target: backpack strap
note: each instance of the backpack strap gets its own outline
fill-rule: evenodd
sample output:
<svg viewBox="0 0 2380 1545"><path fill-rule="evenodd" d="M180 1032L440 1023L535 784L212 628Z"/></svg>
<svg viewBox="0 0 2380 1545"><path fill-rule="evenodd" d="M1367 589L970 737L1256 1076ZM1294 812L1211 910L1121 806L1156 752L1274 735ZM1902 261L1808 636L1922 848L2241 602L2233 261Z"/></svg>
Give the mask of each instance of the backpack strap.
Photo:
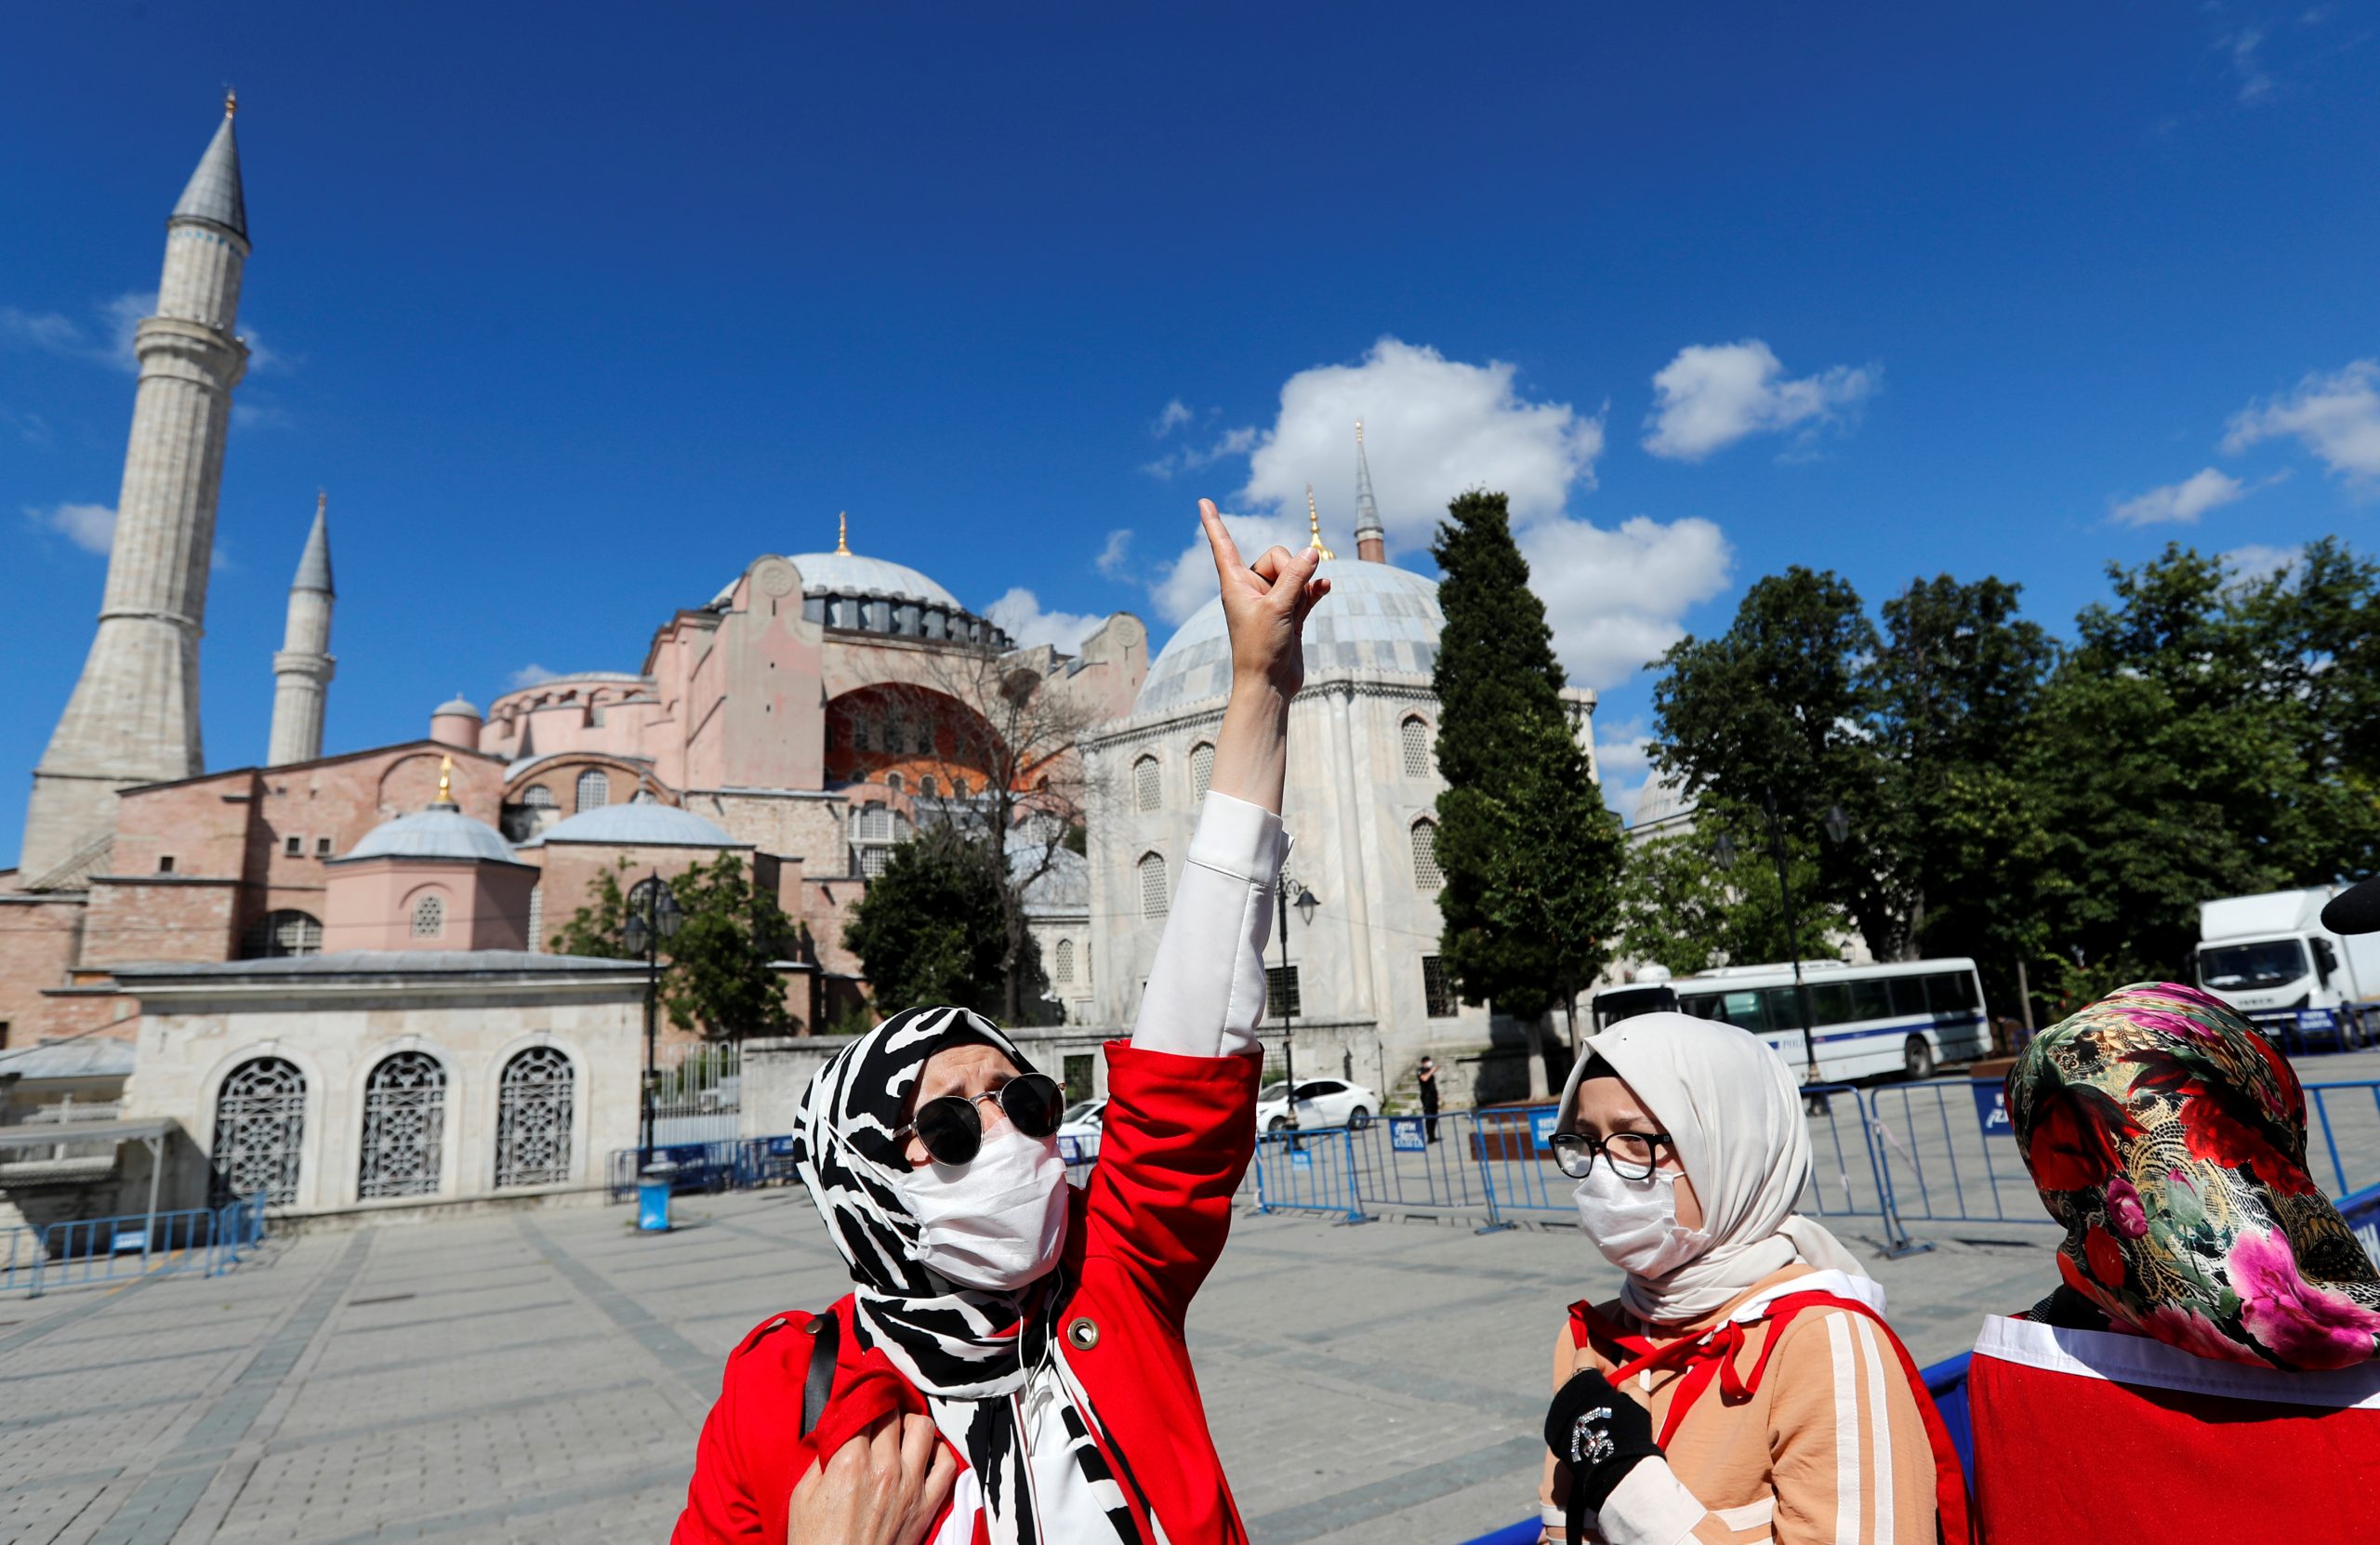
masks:
<svg viewBox="0 0 2380 1545"><path fill-rule="evenodd" d="M813 1340L805 1375L799 1436L807 1437L823 1415L832 1393L840 1339L840 1317L832 1309L811 1317L804 1327Z"/></svg>

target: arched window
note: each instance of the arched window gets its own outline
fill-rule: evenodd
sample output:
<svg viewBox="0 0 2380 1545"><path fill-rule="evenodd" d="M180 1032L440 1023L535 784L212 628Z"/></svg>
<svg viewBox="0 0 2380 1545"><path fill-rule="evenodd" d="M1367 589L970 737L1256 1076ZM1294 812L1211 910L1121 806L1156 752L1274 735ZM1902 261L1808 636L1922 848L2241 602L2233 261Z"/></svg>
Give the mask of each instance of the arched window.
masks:
<svg viewBox="0 0 2380 1545"><path fill-rule="evenodd" d="M530 893L526 931L527 934L527 948L532 952L543 953L546 946L543 937L544 907L545 900L541 883L533 886Z"/></svg>
<svg viewBox="0 0 2380 1545"><path fill-rule="evenodd" d="M499 1189L562 1182L571 1178L571 1135L575 1074L568 1056L550 1047L535 1047L516 1054L507 1064L501 1076L495 1185Z"/></svg>
<svg viewBox="0 0 2380 1545"><path fill-rule="evenodd" d="M906 787L906 780L901 772L894 771L887 773L883 782L889 794L900 795Z"/></svg>
<svg viewBox="0 0 2380 1545"><path fill-rule="evenodd" d="M540 811L558 809L556 800L551 791L543 785L536 785L524 789L521 802L528 809Z"/></svg>
<svg viewBox="0 0 2380 1545"><path fill-rule="evenodd" d="M443 897L434 891L419 897L415 903L411 916L411 932L415 938L437 938L443 935L445 918L445 905Z"/></svg>
<svg viewBox="0 0 2380 1545"><path fill-rule="evenodd" d="M1133 770L1136 807L1140 812L1154 812L1161 807L1161 785L1158 760L1153 756L1144 756L1136 760Z"/></svg>
<svg viewBox="0 0 2380 1545"><path fill-rule="evenodd" d="M1202 742L1193 746L1190 762L1194 799L1202 799L1210 786L1215 752L1212 744Z"/></svg>
<svg viewBox="0 0 2380 1545"><path fill-rule="evenodd" d="M306 956L320 953L322 946L322 925L318 919L299 910L279 910L268 913L252 923L243 939L242 957L251 959Z"/></svg>
<svg viewBox="0 0 2380 1545"><path fill-rule="evenodd" d="M1431 734L1425 720L1417 715L1403 719L1400 727L1403 765L1407 775L1414 777L1427 777L1432 774Z"/></svg>
<svg viewBox="0 0 2380 1545"><path fill-rule="evenodd" d="M1074 965L1075 946L1072 939L1061 939L1056 944L1054 953L1054 981L1059 984L1070 984L1074 979Z"/></svg>
<svg viewBox="0 0 2380 1545"><path fill-rule="evenodd" d="M589 768L580 772L575 785L575 810L582 812L602 807L609 803L609 779L602 770Z"/></svg>
<svg viewBox="0 0 2380 1545"><path fill-rule="evenodd" d="M1413 823L1410 828L1410 841L1415 882L1418 888L1427 890L1439 888L1444 882L1435 852L1436 826L1433 821L1423 818Z"/></svg>
<svg viewBox="0 0 2380 1545"><path fill-rule="evenodd" d="M218 1182L231 1196L247 1197L263 1191L270 1206L289 1206L295 1201L300 1169L307 1084L298 1067L281 1058L266 1057L250 1060L232 1070L220 1088L217 1103L211 1162Z"/></svg>
<svg viewBox="0 0 2380 1545"><path fill-rule="evenodd" d="M1137 865L1140 878L1143 916L1148 918L1161 918L1167 915L1169 904L1166 866L1163 857L1153 852L1143 855Z"/></svg>
<svg viewBox="0 0 2380 1545"><path fill-rule="evenodd" d="M365 1198L434 1195L439 1188L446 1071L436 1058L419 1050L391 1054L374 1067L367 1080L359 1172L359 1196Z"/></svg>
<svg viewBox="0 0 2380 1545"><path fill-rule="evenodd" d="M920 776L919 785L919 793L921 797L928 799L939 798L940 792L938 781L932 773Z"/></svg>

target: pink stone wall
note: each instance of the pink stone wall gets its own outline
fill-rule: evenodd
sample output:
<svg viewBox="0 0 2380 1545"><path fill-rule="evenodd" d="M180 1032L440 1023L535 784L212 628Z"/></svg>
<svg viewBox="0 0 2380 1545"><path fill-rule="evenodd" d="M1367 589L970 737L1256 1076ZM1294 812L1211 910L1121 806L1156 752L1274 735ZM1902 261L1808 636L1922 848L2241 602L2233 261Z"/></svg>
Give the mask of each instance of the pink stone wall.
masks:
<svg viewBox="0 0 2380 1545"><path fill-rule="evenodd" d="M536 867L522 865L390 857L354 861L335 865L329 884L324 944L325 953L351 950L442 950L526 949L530 891L539 878ZM443 903L440 931L421 936L413 931L416 904L433 894Z"/></svg>

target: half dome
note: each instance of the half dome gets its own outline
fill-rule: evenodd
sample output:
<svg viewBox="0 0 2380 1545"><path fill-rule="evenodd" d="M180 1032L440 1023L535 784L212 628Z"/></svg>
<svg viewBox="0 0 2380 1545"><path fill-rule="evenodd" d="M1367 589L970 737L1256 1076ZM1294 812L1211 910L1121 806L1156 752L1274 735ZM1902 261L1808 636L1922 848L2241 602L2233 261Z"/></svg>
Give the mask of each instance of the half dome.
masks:
<svg viewBox="0 0 2380 1545"><path fill-rule="evenodd" d="M1331 593L1312 612L1304 629L1305 676L1309 683L1338 676L1427 676L1433 671L1444 619L1437 601L1437 581L1389 564L1334 560L1320 570L1332 585ZM1170 712L1228 695L1232 678L1229 642L1220 601L1210 601L1183 624L1153 662L1133 706L1134 716Z"/></svg>

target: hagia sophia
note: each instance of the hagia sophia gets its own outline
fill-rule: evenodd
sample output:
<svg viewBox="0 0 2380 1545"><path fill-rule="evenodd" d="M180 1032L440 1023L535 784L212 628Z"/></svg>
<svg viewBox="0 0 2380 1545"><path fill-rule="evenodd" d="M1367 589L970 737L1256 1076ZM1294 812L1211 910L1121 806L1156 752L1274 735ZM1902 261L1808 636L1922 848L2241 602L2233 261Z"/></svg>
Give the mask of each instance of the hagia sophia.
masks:
<svg viewBox="0 0 2380 1545"><path fill-rule="evenodd" d="M1151 659L1145 625L1117 612L1071 652L1021 647L919 569L855 551L842 524L831 550L754 556L706 600L661 598L642 654L502 693L482 709L461 695L428 708L420 739L326 751L324 713L335 685L333 508L320 500L299 548L263 757L211 770L200 746L198 660L227 425L248 352L235 327L250 240L230 102L169 219L158 307L135 336L140 368L105 589L88 654L32 781L20 861L0 878L0 1137L70 1119L75 1101L109 1117L52 1149L0 1148L0 1214L92 1215L126 1194L254 1194L299 1216L597 1188L608 1155L635 1145L644 1042L644 964L554 953L553 937L610 871L667 877L727 857L776 900L796 929L775 971L800 1037L866 1012L866 968L843 944L853 909L898 841L1005 788L1025 827L1064 789L1085 852L1053 850L1026 895L1068 1074L1098 1081L1096 1042L1130 1024L1210 764L1229 668L1220 607L1210 601ZM1306 688L1293 706L1288 821L1298 834L1272 985L1275 1013L1294 1017L1298 1063L1393 1089L1426 1049L1444 1058L1490 1042L1488 1010L1458 1002L1438 969L1432 669L1441 621L1435 580L1389 563L1356 431L1355 557L1332 561L1333 593L1308 627ZM746 1135L779 1130L757 1078L745 1080ZM1592 693L1571 692L1577 733L1592 758Z"/></svg>

